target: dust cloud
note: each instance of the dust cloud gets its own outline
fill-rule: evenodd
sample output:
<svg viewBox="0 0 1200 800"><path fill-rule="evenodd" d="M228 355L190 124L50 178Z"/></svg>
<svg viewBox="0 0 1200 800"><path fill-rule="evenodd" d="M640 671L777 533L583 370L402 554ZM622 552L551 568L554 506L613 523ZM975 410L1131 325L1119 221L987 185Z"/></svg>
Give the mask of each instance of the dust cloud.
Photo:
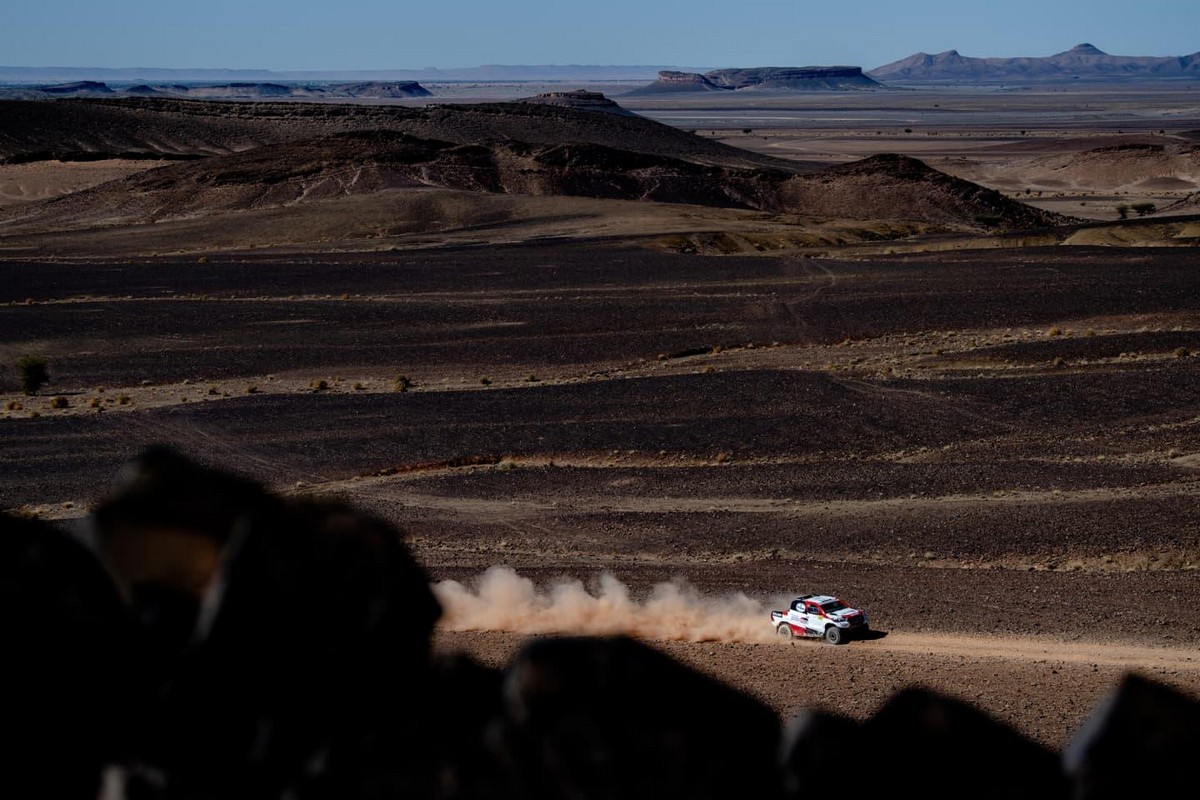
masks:
<svg viewBox="0 0 1200 800"><path fill-rule="evenodd" d="M626 634L640 638L700 642L770 642L776 640L769 622L768 606L741 593L720 597L706 597L681 579L655 585L645 600L634 600L628 587L611 575L601 575L590 590L581 581L564 579L541 589L509 567L494 566L487 570L468 586L453 580L439 582L432 587L445 612L439 624L451 631L504 631L529 634L602 635Z"/></svg>

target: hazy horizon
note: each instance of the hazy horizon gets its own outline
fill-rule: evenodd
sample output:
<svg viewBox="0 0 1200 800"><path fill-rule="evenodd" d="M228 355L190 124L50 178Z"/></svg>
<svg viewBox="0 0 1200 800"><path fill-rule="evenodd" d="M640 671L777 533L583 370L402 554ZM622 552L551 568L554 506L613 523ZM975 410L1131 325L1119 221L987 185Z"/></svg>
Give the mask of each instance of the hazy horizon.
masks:
<svg viewBox="0 0 1200 800"><path fill-rule="evenodd" d="M852 19L841 8L750 0L731 13L729 5L708 0L664 7L614 0L599 14L542 0L520 0L501 6L476 0L438 5L399 5L363 0L334 7L313 0L242 2L214 0L200 6L174 7L138 0L93 4L75 0L54 0L9 9L0 36L0 58L6 67L119 69L256 70L279 72L338 72L473 68L481 66L633 66L670 65L757 66L852 65L872 69L918 52L935 53L953 49L975 57L1049 56L1086 41L1113 55L1178 56L1200 51L1200 3L1163 1L1148 9L1113 0L1045 2L1013 0L1002 8L929 0L900 5L879 0L861 0Z"/></svg>

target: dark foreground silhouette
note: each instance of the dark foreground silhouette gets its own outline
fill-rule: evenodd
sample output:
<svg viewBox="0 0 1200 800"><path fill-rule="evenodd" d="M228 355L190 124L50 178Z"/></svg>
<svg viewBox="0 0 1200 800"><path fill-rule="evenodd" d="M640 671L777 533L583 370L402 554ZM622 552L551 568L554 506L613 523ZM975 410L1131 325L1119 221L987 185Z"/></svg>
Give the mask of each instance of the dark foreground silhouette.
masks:
<svg viewBox="0 0 1200 800"><path fill-rule="evenodd" d="M441 610L420 567L389 524L338 502L280 497L241 477L192 462L168 449L148 449L126 467L115 490L75 532L8 516L0 517L0 613L7 636L7 725L11 740L1 775L18 796L134 798L344 798L371 797L501 798L739 798L864 797L1099 798L1173 796L1190 783L1190 755L1200 741L1200 704L1168 687L1130 673L1061 754L1047 749L967 704L917 687L902 689L864 723L810 709L783 724L764 704L631 638L548 638L529 642L503 670L489 669L462 656L431 656L430 637Z"/></svg>

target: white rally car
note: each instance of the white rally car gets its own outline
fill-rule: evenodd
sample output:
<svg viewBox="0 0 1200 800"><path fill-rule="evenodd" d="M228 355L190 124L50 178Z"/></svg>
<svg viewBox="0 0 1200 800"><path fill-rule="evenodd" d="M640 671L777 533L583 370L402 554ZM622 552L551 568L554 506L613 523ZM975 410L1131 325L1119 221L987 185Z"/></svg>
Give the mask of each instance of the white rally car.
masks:
<svg viewBox="0 0 1200 800"><path fill-rule="evenodd" d="M861 637L869 631L868 617L862 610L851 608L836 597L825 595L804 595L794 598L787 611L771 610L771 622L778 635L787 638L823 638L832 644L841 644L853 637Z"/></svg>

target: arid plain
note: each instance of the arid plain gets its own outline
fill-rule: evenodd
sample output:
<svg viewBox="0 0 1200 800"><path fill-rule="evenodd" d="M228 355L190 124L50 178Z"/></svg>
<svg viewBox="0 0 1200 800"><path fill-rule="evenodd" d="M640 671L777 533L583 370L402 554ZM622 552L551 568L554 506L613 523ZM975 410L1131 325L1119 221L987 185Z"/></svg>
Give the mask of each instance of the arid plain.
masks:
<svg viewBox="0 0 1200 800"><path fill-rule="evenodd" d="M40 129L62 144L70 127L4 130L0 171L0 347L2 384L0 506L51 519L78 519L140 446L161 442L284 491L343 497L400 525L433 580L470 583L492 565L508 565L540 586L613 574L638 601L663 581L684 580L710 600L742 593L763 606L800 591L833 592L870 611L878 636L843 647L769 639L701 635L686 616L650 637L666 651L765 699L784 717L815 701L795 689L803 673L836 674L819 705L862 718L898 688L919 683L965 698L1052 747L1062 746L1103 695L1129 669L1200 693L1200 322L1199 91L1184 82L1165 89L932 89L686 100L609 97L670 129L609 125L568 104L511 112L500 88L452 98L487 110L462 116L432 98L380 107L288 104L185 104L60 102L103 123L111 153L88 141L34 158ZM444 630L439 643L500 665L528 633ZM27 353L46 357L53 381L36 397L21 395L11 365ZM854 162L883 153L912 155L939 172L929 175L906 161ZM498 144L480 119L508 127ZM284 172L271 153L292 157Z"/></svg>

